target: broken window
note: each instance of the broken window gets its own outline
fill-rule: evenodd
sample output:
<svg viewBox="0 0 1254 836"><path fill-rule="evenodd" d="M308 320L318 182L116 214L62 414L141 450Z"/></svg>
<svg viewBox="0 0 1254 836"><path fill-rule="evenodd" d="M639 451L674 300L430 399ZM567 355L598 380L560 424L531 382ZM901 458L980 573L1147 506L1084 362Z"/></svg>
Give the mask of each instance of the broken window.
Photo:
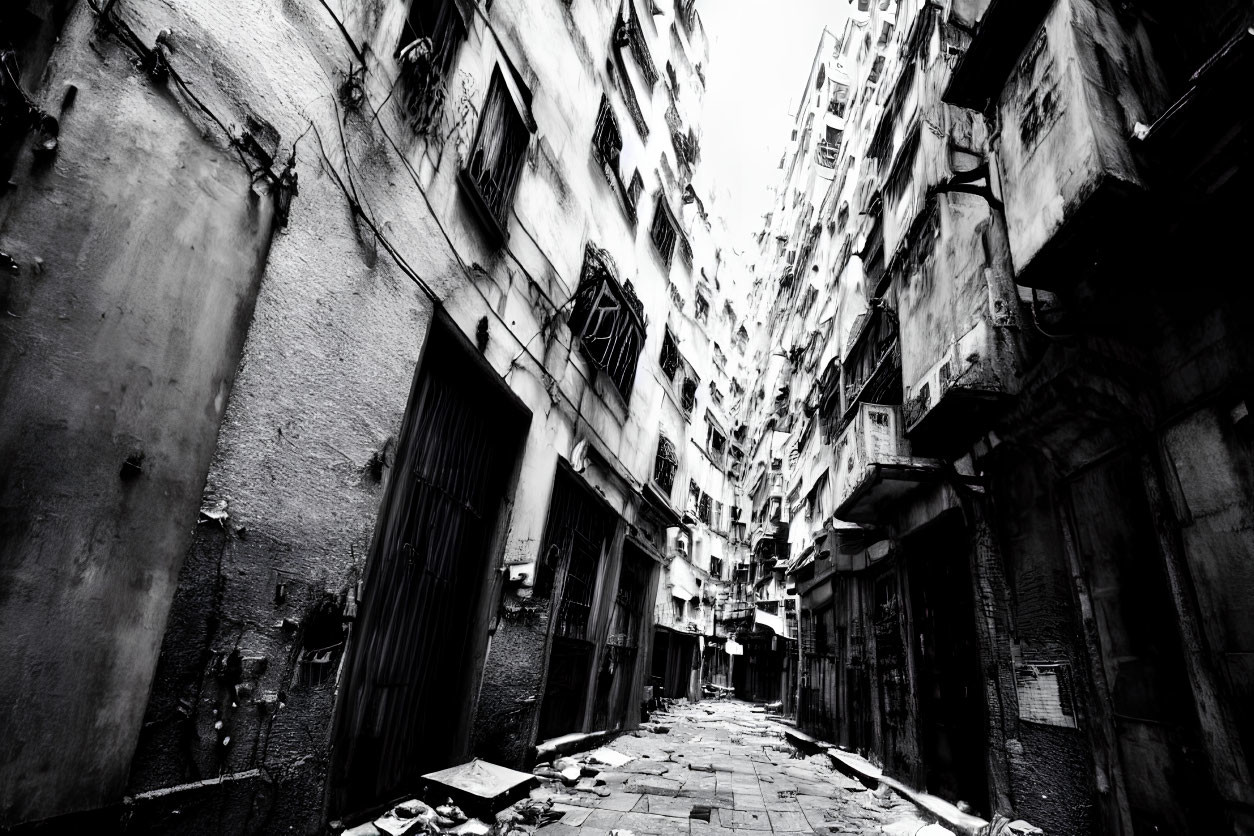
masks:
<svg viewBox="0 0 1254 836"><path fill-rule="evenodd" d="M589 360L608 375L624 399L629 398L634 382L638 357L644 345L645 335L642 306L629 285L619 285L610 256L590 242L586 248L584 263L569 324L573 335L579 339L583 351Z"/></svg>
<svg viewBox="0 0 1254 836"><path fill-rule="evenodd" d="M395 54L399 64L399 81L403 90L401 98L402 109L412 129L423 135L436 125L447 96L447 81L458 46L465 39L466 27L455 0L413 0Z"/></svg>
<svg viewBox="0 0 1254 836"><path fill-rule="evenodd" d="M708 526L711 524L711 516L712 504L711 497L706 493L702 492L700 498L698 505L698 517L702 523Z"/></svg>
<svg viewBox="0 0 1254 836"><path fill-rule="evenodd" d="M660 435L654 466L654 480L661 489L669 496L672 490L678 466L678 458L675 446L665 435Z"/></svg>
<svg viewBox="0 0 1254 836"><path fill-rule="evenodd" d="M494 70L474 143L461 181L471 196L477 211L499 244L507 238L508 215L518 183L529 139L529 131L510 93L499 68Z"/></svg>
<svg viewBox="0 0 1254 836"><path fill-rule="evenodd" d="M712 461L721 467L724 463L726 450L726 439L722 432L718 429L707 413L707 429L706 450Z"/></svg>
<svg viewBox="0 0 1254 836"><path fill-rule="evenodd" d="M721 580L723 577L723 560L717 557L711 556L710 561L710 567L709 571L712 576Z"/></svg>
<svg viewBox="0 0 1254 836"><path fill-rule="evenodd" d="M696 381L691 378L685 378L681 395L681 406L686 417L690 417L695 406L697 390L698 386Z"/></svg>
<svg viewBox="0 0 1254 836"><path fill-rule="evenodd" d="M665 330L661 355L659 361L667 380L673 381L681 361L678 349L669 329Z"/></svg>
<svg viewBox="0 0 1254 836"><path fill-rule="evenodd" d="M708 326L709 303L707 298L702 293L697 293L694 309L694 314L697 321Z"/></svg>
<svg viewBox="0 0 1254 836"><path fill-rule="evenodd" d="M720 369L724 369L726 362L726 357L718 343L713 343L713 357L715 365Z"/></svg>
<svg viewBox="0 0 1254 836"><path fill-rule="evenodd" d="M711 399L714 404L719 405L723 404L723 396L720 390L714 381L711 381L709 385L711 395Z"/></svg>
<svg viewBox="0 0 1254 836"><path fill-rule="evenodd" d="M650 233L651 240L667 266L671 265L677 238L677 230L665 201L663 194L659 191Z"/></svg>

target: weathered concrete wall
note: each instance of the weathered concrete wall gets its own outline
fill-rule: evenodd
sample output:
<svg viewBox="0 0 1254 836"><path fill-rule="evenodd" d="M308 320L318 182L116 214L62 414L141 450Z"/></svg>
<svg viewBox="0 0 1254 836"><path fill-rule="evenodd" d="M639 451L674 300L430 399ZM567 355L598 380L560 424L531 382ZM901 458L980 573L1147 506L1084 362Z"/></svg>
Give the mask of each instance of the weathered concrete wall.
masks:
<svg viewBox="0 0 1254 836"><path fill-rule="evenodd" d="M274 208L263 183L255 188L239 159L186 113L186 105L130 65L131 52L92 33L93 17L81 3L65 30L37 96L46 109L57 111L69 84L78 89L72 106L61 112L60 146L54 161L39 166L22 156L15 189L3 198L0 243L23 267L8 289L0 355L0 507L0 617L10 674L0 688L6 756L0 779L0 823L15 822L98 805L120 796L182 557L191 540L200 495L270 244Z"/></svg>
<svg viewBox="0 0 1254 836"><path fill-rule="evenodd" d="M1006 210L1014 264L1021 273L1048 242L1053 239L1099 190L1126 192L1144 184L1127 141L1136 122L1150 119L1161 103L1162 82L1149 60L1150 52L1135 30L1129 33L1103 4L1085 0L1062 0L1054 5L1038 34L1031 39L1003 91L998 105L1002 126L998 155L1004 179Z"/></svg>

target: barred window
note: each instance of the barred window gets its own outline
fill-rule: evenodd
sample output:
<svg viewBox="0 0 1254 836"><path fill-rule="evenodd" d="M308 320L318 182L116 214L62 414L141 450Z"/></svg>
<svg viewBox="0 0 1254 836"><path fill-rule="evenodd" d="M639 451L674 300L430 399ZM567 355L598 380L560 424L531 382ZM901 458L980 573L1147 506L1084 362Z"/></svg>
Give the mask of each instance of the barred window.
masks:
<svg viewBox="0 0 1254 836"><path fill-rule="evenodd" d="M647 87L651 91L658 79L658 73L649 50L645 33L641 25L633 3L627 0L629 8L628 20L625 25L625 39L633 57L644 77Z"/></svg>
<svg viewBox="0 0 1254 836"><path fill-rule="evenodd" d="M472 150L462 176L463 185L471 196L478 212L498 243L503 243L506 238L508 212L513 201L529 140L529 131L508 90L498 67L493 74Z"/></svg>
<svg viewBox="0 0 1254 836"><path fill-rule="evenodd" d="M606 372L623 398L629 398L634 382L638 358L646 336L642 306L629 284L620 285L608 253L589 243L586 249L584 263L569 324L573 335L579 338L583 352L594 365Z"/></svg>
<svg viewBox="0 0 1254 836"><path fill-rule="evenodd" d="M617 173L622 146L622 139L619 127L607 97L603 94L592 141L592 145L595 157L602 165L610 168Z"/></svg>
<svg viewBox="0 0 1254 836"><path fill-rule="evenodd" d="M673 488L678 465L678 458L675 445L663 434L660 438L655 459L654 480L664 491L669 496Z"/></svg>
<svg viewBox="0 0 1254 836"><path fill-rule="evenodd" d="M447 81L457 49L466 36L465 24L454 0L413 0L395 54L399 64L399 76L403 92L400 100L402 109L412 129L421 134L429 132L437 123L447 96Z"/></svg>
<svg viewBox="0 0 1254 836"><path fill-rule="evenodd" d="M659 191L650 232L651 240L667 266L671 266L677 237L677 230L670 216L669 209L666 205L664 195Z"/></svg>
<svg viewBox="0 0 1254 836"><path fill-rule="evenodd" d="M680 364L680 355L676 344L668 328L664 334L661 356L659 361L662 369L667 379L673 381Z"/></svg>

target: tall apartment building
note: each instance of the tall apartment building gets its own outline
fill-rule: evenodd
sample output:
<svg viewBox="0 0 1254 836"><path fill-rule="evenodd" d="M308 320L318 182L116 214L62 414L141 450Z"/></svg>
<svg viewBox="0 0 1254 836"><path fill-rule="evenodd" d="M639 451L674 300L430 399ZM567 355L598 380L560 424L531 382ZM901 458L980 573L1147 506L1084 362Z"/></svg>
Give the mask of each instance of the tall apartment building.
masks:
<svg viewBox="0 0 1254 836"><path fill-rule="evenodd" d="M835 160L799 149L785 156L777 200L758 238L753 314L761 372L746 403L754 473L761 473L773 569L786 561L786 587L800 598L799 722L810 733L869 755L890 774L991 816L1026 819L1051 834L1249 832L1254 728L1241 708L1254 697L1248 593L1253 575L1250 311L1232 298L1228 276L1248 273L1240 231L1249 227L1251 12L1242 2L1121 4L1094 0L858 2L838 38L825 35L815 62L828 65L800 117L801 137L825 98L842 134Z"/></svg>
<svg viewBox="0 0 1254 836"><path fill-rule="evenodd" d="M328 820L352 821L414 789L419 775L473 756L523 766L539 739L633 726L658 653L700 667L716 642L711 615L736 554L736 479L742 467L732 417L746 332L731 289L741 280L698 169L708 40L693 0L539 4L510 0L371 0L367 2L27 2L0 11L2 168L0 394L0 622L5 624L0 825L129 822L130 832L320 832Z"/></svg>

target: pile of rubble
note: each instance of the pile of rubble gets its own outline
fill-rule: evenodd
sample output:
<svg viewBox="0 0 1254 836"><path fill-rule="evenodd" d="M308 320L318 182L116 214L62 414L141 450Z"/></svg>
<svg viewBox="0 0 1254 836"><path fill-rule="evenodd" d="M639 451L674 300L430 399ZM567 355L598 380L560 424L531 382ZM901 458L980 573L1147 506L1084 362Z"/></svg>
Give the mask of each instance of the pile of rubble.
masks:
<svg viewBox="0 0 1254 836"><path fill-rule="evenodd" d="M552 811L553 801L523 799L498 812L491 823L478 818L470 817L450 801L434 808L419 799L410 799L395 806L379 818L344 831L342 836L414 836L418 834L466 836L530 836L538 828L561 818L562 813Z"/></svg>

